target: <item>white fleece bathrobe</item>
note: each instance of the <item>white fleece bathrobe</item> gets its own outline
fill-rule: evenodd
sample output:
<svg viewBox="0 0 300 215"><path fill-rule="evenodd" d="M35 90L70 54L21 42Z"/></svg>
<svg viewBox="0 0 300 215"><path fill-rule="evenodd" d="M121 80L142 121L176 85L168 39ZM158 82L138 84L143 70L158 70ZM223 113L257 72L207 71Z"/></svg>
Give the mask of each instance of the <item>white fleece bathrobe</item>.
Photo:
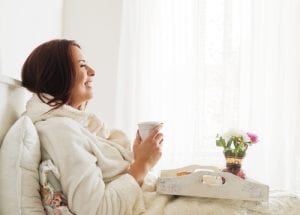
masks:
<svg viewBox="0 0 300 215"><path fill-rule="evenodd" d="M270 203L260 203L243 201L201 198L181 197L177 198L155 194L155 180L151 181L151 177L146 178L142 189L132 176L126 173L133 158L129 142L125 134L118 130L109 130L95 115L64 105L57 109L50 111L51 107L41 102L35 94L28 102L25 114L29 116L35 124L41 141L42 160L50 159L58 169L63 193L67 196L68 205L72 212L78 215L133 215L138 214L157 215L166 214L170 215L207 214L284 214L299 210L300 201L297 196L283 194L279 192L271 193Z"/></svg>
<svg viewBox="0 0 300 215"><path fill-rule="evenodd" d="M95 115L75 109L67 105L49 112L52 107L41 102L35 94L27 104L26 109L26 113L33 121L37 129L41 142L42 160L51 159L58 168L60 175L60 180L63 192L67 196L69 208L76 214L80 215L113 214L139 214L145 210L142 192L141 188L133 177L126 172L133 158L128 139L121 131L115 130L109 130Z"/></svg>

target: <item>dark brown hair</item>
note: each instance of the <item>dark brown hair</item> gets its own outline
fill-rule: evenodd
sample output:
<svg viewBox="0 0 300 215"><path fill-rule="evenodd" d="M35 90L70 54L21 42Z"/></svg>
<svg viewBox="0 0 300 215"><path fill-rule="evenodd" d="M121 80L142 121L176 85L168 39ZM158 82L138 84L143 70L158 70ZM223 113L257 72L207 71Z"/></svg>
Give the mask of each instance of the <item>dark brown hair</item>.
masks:
<svg viewBox="0 0 300 215"><path fill-rule="evenodd" d="M80 47L74 40L56 39L43 43L33 50L26 60L22 68L22 85L30 91L37 94L40 99L45 103L51 106L55 109L69 102L72 88L73 88L76 76L72 54L72 46ZM44 94L48 94L54 97L48 101Z"/></svg>

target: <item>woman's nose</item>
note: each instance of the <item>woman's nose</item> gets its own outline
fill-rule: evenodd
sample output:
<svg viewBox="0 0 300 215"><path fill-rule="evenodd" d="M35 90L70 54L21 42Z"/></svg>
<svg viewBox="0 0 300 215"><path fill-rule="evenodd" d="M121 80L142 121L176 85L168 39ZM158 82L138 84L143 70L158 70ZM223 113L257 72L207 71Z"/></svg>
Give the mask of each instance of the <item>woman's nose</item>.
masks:
<svg viewBox="0 0 300 215"><path fill-rule="evenodd" d="M89 66L87 66L87 71L89 76L95 76L95 70Z"/></svg>

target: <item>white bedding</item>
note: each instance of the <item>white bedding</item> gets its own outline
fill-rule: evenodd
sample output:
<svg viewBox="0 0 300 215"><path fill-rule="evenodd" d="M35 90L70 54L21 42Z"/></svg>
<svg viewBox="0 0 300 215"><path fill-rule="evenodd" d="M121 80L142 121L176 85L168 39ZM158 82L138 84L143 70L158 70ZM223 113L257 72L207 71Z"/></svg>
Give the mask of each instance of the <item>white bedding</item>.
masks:
<svg viewBox="0 0 300 215"><path fill-rule="evenodd" d="M146 209L147 209L144 215L198 215L196 214L222 215L259 214L275 214L279 215L282 214L286 215L289 214L293 215L300 214L300 200L299 195L277 190L271 190L270 193L269 202L260 202L236 200L231 200L207 198L200 198L177 196L160 195L155 192L155 187L156 177L152 175L148 175L142 188L144 191L144 200ZM60 214L70 214L67 210ZM46 182L51 184L51 187L55 187L51 181ZM53 165L52 163L53 169L58 169Z"/></svg>
<svg viewBox="0 0 300 215"><path fill-rule="evenodd" d="M156 194L156 192L150 192L155 190L155 177L147 178L146 182L143 188L145 190L144 195L147 210L146 215L159 215L163 214L168 215L189 215L206 214L213 215L228 214L232 215L249 214L258 214L295 215L300 214L300 195L295 193L294 194L277 190L271 190L270 193L269 202L240 201L236 200L231 200L207 198L180 197L172 196L167 196Z"/></svg>

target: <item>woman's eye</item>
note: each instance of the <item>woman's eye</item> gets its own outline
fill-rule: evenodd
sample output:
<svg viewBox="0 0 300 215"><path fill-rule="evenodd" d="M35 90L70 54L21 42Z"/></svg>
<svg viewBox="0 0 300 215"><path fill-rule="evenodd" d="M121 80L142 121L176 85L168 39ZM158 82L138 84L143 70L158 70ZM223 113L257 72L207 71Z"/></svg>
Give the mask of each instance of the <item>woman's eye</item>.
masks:
<svg viewBox="0 0 300 215"><path fill-rule="evenodd" d="M80 65L80 67L87 67L85 66L87 65L84 64Z"/></svg>

